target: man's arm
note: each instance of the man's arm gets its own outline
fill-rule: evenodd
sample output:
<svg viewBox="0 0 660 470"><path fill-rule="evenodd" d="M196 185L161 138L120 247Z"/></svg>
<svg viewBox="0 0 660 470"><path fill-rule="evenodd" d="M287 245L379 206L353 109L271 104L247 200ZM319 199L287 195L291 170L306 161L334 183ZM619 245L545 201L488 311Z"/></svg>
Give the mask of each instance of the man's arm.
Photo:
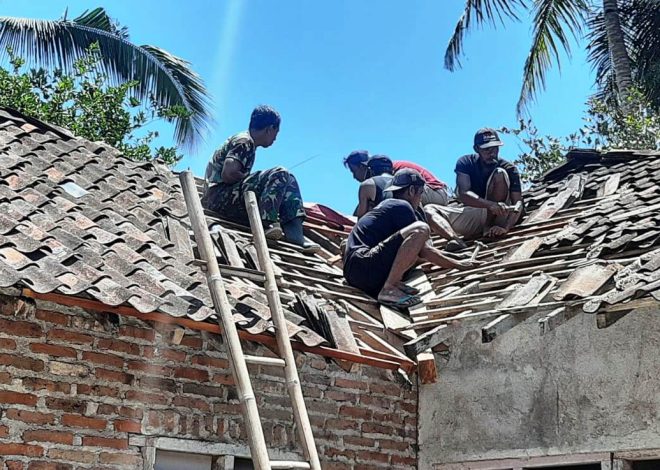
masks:
<svg viewBox="0 0 660 470"><path fill-rule="evenodd" d="M359 202L355 214L359 219L363 216L373 208L373 202L376 196L376 187L374 182L367 180L360 184L358 196Z"/></svg>
<svg viewBox="0 0 660 470"><path fill-rule="evenodd" d="M221 178L222 182L226 184L234 184L238 182L247 176L247 172L243 172L243 164L239 161L233 158L228 157L225 161L222 169Z"/></svg>
<svg viewBox="0 0 660 470"><path fill-rule="evenodd" d="M475 193L471 191L471 180L469 174L458 172L457 175L458 200L465 205L474 207L487 209L496 216L503 215L506 211L500 204L481 198Z"/></svg>
<svg viewBox="0 0 660 470"><path fill-rule="evenodd" d="M475 267L478 263L467 261L460 261L452 259L442 254L442 252L433 246L429 240L419 253L420 257L437 266L444 268L455 268L461 270L469 269Z"/></svg>

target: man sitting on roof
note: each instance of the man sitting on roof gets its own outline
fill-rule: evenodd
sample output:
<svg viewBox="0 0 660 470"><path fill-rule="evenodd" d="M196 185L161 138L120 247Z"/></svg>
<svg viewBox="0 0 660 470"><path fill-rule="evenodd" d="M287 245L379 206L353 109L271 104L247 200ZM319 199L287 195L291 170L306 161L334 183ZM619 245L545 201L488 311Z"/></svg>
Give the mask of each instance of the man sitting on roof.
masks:
<svg viewBox="0 0 660 470"><path fill-rule="evenodd" d="M383 201L359 220L349 235L344 256L344 275L349 285L356 287L378 300L381 304L399 308L406 308L422 302L415 290L403 283L403 276L417 261L420 257L436 265L447 268L466 269L474 265L470 262L452 260L430 244L430 229L426 223L419 221L413 208L419 206L425 184L423 178L416 170L404 169L396 173L392 180L392 184L385 189L392 192L392 198Z"/></svg>
<svg viewBox="0 0 660 470"><path fill-rule="evenodd" d="M302 198L296 178L283 167L277 167L267 170L250 173L255 161L257 147L269 147L275 142L280 126L281 119L279 113L270 106L262 105L255 108L251 115L249 130L237 134L229 138L214 154L206 169L205 177L207 186L202 202L203 207L218 213L221 217L245 225L250 225L244 201L244 194L248 191L254 191L257 196L261 216L267 238L278 239L284 236L287 241L302 247L304 252L312 253L319 250L319 246L305 240L303 233L303 220L305 215Z"/></svg>
<svg viewBox="0 0 660 470"><path fill-rule="evenodd" d="M414 169L421 174L426 184L421 201L421 205L434 204L446 205L448 201L447 185L438 179L428 170L415 163L407 161L396 160L392 162L392 174L404 168ZM345 167L349 169L354 177L358 182L362 182L373 176L369 168L368 163L370 159L369 152L365 150L358 150L350 153L343 161ZM384 155L377 155L370 158L380 157L384 157Z"/></svg>
<svg viewBox="0 0 660 470"><path fill-rule="evenodd" d="M499 147L503 145L496 131L489 128L483 128L476 132L474 139L474 150L478 153L463 156L457 162L456 167L458 200L463 203L464 207L430 206L431 212L435 215L440 215L448 220L453 230L465 237L476 238L483 235L487 237L502 237L518 222L523 210L520 177L517 169L513 164L499 157Z"/></svg>
<svg viewBox="0 0 660 470"><path fill-rule="evenodd" d="M385 190L390 186L393 176L393 164L389 157L382 155L375 155L367 160L367 166L368 174L372 176L360 183L358 198L359 202L354 214L356 217L360 218L384 200L391 197L391 193Z"/></svg>
<svg viewBox="0 0 660 470"><path fill-rule="evenodd" d="M449 240L448 246L454 251L467 246L452 228L446 219L436 214L436 210L428 210L435 204L446 205L448 198L445 184L437 180L429 171L423 169L424 173L418 170L419 166L411 162L401 161L392 162L389 158L383 155L376 155L368 158L365 164L352 164L349 160L356 162L365 157L366 152L358 151L351 153L344 161L351 171L355 179L365 176L373 175L361 182L359 192L359 204L353 214L359 218L385 199L390 198L392 194L384 190L387 186L396 172L405 168L413 169L419 172L426 184L420 203L426 219L433 232ZM435 188L429 187L429 180L435 181Z"/></svg>

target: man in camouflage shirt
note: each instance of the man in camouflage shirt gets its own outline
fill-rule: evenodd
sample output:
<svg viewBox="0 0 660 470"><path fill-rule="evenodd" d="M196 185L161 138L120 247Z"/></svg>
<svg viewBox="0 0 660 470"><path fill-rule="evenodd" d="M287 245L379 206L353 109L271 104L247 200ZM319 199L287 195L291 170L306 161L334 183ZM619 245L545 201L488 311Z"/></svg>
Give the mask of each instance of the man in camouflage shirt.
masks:
<svg viewBox="0 0 660 470"><path fill-rule="evenodd" d="M201 204L206 208L218 213L223 218L245 225L249 225L243 194L251 190L257 195L261 217L267 237L277 239L284 235L287 241L301 246L305 252L318 252L319 246L304 239L302 223L305 215L302 198L296 178L283 167L279 167L251 173L255 160L257 147L267 148L275 142L279 130L281 119L279 113L271 107L262 105L253 110L248 131L241 132L229 138L214 154L206 169L205 176L207 187Z"/></svg>

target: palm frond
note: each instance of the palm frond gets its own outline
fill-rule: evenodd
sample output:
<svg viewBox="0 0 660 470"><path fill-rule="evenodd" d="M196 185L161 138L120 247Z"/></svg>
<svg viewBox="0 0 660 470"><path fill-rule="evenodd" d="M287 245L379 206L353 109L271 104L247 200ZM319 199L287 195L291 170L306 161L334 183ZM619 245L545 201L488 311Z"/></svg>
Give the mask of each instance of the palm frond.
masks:
<svg viewBox="0 0 660 470"><path fill-rule="evenodd" d="M534 24L532 44L524 66L523 81L520 97L517 106L517 112L519 116L525 114L529 102L534 100L539 89L544 89L546 85L546 73L555 61L560 68L560 48L566 52L570 58L571 52L570 44L571 34L575 40L582 34L584 23L589 10L588 0L535 0L533 25Z"/></svg>
<svg viewBox="0 0 660 470"><path fill-rule="evenodd" d="M150 46L141 47L131 43L119 33L115 34L115 27L105 12L97 9L76 18L82 22L40 20L5 17L0 17L0 54L4 54L8 45L20 56L45 68L71 70L76 60L82 57L91 44L98 42L102 58L101 66L110 83L119 84L131 80L139 80L139 85L134 91L137 98L146 101L154 97L160 106L181 105L193 113L191 118L177 120L175 136L178 143L190 149L200 143L211 121L210 98L200 78L190 67L189 63L160 49Z"/></svg>
<svg viewBox="0 0 660 470"><path fill-rule="evenodd" d="M445 67L452 72L461 67L460 58L463 53L463 41L466 34L473 25L480 26L487 22L494 26L498 23L504 24L506 19L519 21L518 10L527 8L527 0L466 0L463 13L459 19L447 46L444 61Z"/></svg>

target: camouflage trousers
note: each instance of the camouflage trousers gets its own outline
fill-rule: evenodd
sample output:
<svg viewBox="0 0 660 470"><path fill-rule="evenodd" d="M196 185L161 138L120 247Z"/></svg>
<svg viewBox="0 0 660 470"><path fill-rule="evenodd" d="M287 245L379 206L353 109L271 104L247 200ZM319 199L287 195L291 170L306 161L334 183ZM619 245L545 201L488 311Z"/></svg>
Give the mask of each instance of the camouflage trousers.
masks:
<svg viewBox="0 0 660 470"><path fill-rule="evenodd" d="M301 193L296 178L283 167L276 167L271 169L256 172L249 175L241 181L232 185L220 183L207 189L202 200L203 207L218 213L223 218L245 225L249 225L244 196L247 191L254 191L257 197L261 218L266 224L278 221L284 223L305 215Z"/></svg>

